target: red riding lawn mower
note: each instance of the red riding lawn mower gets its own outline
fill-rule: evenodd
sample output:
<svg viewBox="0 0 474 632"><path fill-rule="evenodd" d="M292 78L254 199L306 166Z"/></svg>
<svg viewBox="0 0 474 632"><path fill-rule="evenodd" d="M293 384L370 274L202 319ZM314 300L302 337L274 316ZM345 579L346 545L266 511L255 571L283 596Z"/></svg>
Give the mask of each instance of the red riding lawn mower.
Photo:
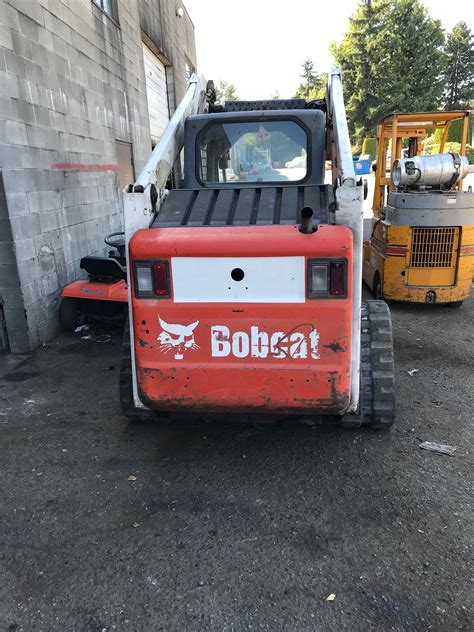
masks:
<svg viewBox="0 0 474 632"><path fill-rule="evenodd" d="M88 277L71 283L63 289L59 313L59 321L61 329L70 331L90 320L121 320L127 310L128 294L125 247L125 240L123 231L108 235L104 240L105 244L112 248L106 257L94 256L87 256L82 258L79 267L87 272Z"/></svg>

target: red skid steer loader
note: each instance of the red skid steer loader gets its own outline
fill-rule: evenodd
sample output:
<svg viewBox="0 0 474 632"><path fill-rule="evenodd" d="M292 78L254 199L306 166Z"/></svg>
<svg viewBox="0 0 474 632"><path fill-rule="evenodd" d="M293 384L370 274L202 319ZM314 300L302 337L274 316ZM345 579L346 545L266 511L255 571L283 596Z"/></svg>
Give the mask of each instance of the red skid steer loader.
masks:
<svg viewBox="0 0 474 632"><path fill-rule="evenodd" d="M361 302L363 183L355 177L344 107L340 71L336 68L330 72L326 99L308 102L303 100L239 101L216 105L212 85L195 74L184 97L139 178L124 193L125 227L129 281L129 320L124 341L120 389L122 410L127 417L134 420L152 412L311 414L331 415L347 426L389 429L394 422L393 351L390 313L384 301ZM184 151L184 179L181 187L165 191L165 182L183 147ZM326 158L332 162L332 184L324 184Z"/></svg>

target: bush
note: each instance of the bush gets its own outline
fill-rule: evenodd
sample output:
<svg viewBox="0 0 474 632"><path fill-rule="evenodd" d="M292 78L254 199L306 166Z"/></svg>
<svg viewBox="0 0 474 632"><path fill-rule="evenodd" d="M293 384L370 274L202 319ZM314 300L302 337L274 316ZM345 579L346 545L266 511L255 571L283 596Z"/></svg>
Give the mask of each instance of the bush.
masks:
<svg viewBox="0 0 474 632"><path fill-rule="evenodd" d="M454 120L451 124L449 129L445 147L445 152L452 151L459 152L462 127L462 120ZM443 129L436 129L424 139L421 141L426 152L430 154L434 154L439 153L439 149L443 133ZM467 147L472 146L472 132L471 127L468 127L467 142Z"/></svg>
<svg viewBox="0 0 474 632"><path fill-rule="evenodd" d="M369 154L370 156L370 160L372 161L376 159L376 138L370 137L366 137L363 142L361 154L363 155L365 154Z"/></svg>
<svg viewBox="0 0 474 632"><path fill-rule="evenodd" d="M445 152L451 152L460 153L461 146L460 142L447 142L445 148Z"/></svg>
<svg viewBox="0 0 474 632"><path fill-rule="evenodd" d="M437 145L439 146L441 142L443 134L443 129L436 129L431 137L433 144Z"/></svg>

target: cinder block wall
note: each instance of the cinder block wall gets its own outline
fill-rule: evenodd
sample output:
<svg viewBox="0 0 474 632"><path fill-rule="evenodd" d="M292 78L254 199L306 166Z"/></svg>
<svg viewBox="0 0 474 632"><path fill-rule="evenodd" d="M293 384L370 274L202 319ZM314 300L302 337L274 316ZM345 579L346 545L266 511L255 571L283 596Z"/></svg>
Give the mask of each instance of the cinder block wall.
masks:
<svg viewBox="0 0 474 632"><path fill-rule="evenodd" d="M0 171L0 295L1 317L5 319L5 323L0 322L0 354L7 344L3 337L5 327L15 339L29 341L27 323L20 286L19 276L6 200L2 176Z"/></svg>
<svg viewBox="0 0 474 632"><path fill-rule="evenodd" d="M146 33L160 49L166 46L166 55L173 65L167 70L171 83L179 86L179 96L184 92L185 80L184 55L195 63L193 27L188 17L176 19L174 2L150 0L117 0L118 21L111 20L90 0L0 0L0 168L18 280L16 293L0 279L0 295L6 319L11 350L15 352L27 351L49 339L57 332L57 310L61 287L83 275L78 263L83 255L104 253L103 236L122 227L121 193L116 172L116 139L132 143L135 172L139 173L150 152L150 136L142 52L142 29L152 24ZM0 265L7 265L8 247L0 249ZM7 325L13 318L23 320L23 325L13 329ZM173 19L164 24L163 19L172 9ZM182 42L188 42L189 48L184 54Z"/></svg>

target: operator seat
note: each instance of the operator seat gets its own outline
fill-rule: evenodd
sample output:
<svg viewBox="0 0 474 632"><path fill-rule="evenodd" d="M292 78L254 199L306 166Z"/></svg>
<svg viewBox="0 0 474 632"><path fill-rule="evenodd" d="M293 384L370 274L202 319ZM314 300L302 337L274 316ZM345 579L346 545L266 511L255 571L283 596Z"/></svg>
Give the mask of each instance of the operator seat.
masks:
<svg viewBox="0 0 474 632"><path fill-rule="evenodd" d="M118 281L127 279L126 267L120 264L116 258L109 257L87 256L81 259L80 264L80 268L85 270L88 274L91 282L113 283Z"/></svg>

